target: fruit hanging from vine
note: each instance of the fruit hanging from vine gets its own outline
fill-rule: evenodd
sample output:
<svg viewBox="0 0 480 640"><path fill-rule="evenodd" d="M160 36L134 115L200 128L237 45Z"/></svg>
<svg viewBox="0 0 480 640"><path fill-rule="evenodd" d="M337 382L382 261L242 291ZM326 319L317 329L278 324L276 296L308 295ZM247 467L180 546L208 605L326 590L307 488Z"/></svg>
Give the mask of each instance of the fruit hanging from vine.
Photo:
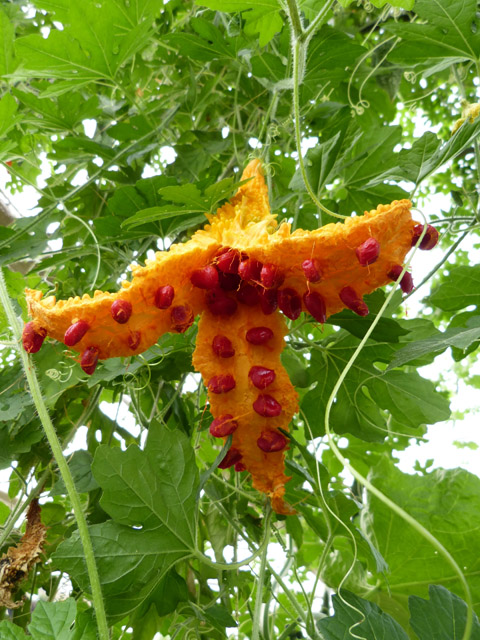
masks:
<svg viewBox="0 0 480 640"><path fill-rule="evenodd" d="M191 326L196 316L200 316L193 364L202 375L208 391L213 420L209 432L215 437L233 436L232 446L219 467L251 472L254 487L268 495L275 511L290 514L292 509L284 500L285 486L284 455L289 443L280 430L286 431L297 408L297 394L280 360L288 328L283 316L295 321L304 310L320 323L346 307L362 317L369 313L362 297L398 277L406 254L419 237L419 226L411 219L409 200L400 200L353 218L312 231L297 230L291 234L290 223L279 224L270 210L267 190L259 160L253 160L245 169L241 180L246 180L234 197L214 214L207 214L209 223L185 243L172 245L168 251L157 252L155 259L146 261L146 266L132 266L133 280L122 282L122 289L116 293L97 291L92 295L57 301L53 296L43 299L42 291L30 290L26 292L31 321L25 325L24 348L31 353L39 350L46 336L60 341L80 353L80 367L89 375L94 372L98 362L106 358L139 354L149 348L166 332L184 332ZM430 249L436 241L435 230L429 226L420 247ZM402 278L402 289L408 293L414 287L409 273Z"/></svg>

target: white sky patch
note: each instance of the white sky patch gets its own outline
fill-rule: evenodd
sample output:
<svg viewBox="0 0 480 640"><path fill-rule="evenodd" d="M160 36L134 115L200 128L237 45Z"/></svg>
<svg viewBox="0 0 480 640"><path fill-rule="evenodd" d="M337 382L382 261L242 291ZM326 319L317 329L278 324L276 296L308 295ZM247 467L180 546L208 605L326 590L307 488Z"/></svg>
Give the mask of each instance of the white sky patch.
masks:
<svg viewBox="0 0 480 640"><path fill-rule="evenodd" d="M86 136L91 139L94 137L97 125L97 124L96 120L92 119L84 119L82 122Z"/></svg>
<svg viewBox="0 0 480 640"><path fill-rule="evenodd" d="M141 178L144 179L152 177L156 175L158 175L159 172L154 169L151 165L147 164L146 164L143 169Z"/></svg>
<svg viewBox="0 0 480 640"><path fill-rule="evenodd" d="M159 151L159 159L162 164L170 164L174 162L177 155L173 147L169 146L162 146Z"/></svg>
<svg viewBox="0 0 480 640"><path fill-rule="evenodd" d="M88 174L87 170L83 169L81 169L76 173L74 177L71 181L71 185L74 186L81 186L87 182L88 178Z"/></svg>

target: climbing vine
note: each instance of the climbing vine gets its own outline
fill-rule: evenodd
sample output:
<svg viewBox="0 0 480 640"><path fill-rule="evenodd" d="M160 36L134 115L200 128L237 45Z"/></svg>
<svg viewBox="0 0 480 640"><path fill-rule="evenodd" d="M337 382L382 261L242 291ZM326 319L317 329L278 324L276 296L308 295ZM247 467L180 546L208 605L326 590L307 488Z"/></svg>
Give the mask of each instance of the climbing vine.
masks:
<svg viewBox="0 0 480 640"><path fill-rule="evenodd" d="M358 1L302 0L167 2L105 0L82 3L35 1L0 6L0 149L3 225L0 229L0 439L1 636L80 640L190 638L288 639L475 638L477 633L479 479L471 471L418 464L408 474L397 464L443 422L461 423L450 374L435 377L421 368L448 354L457 385L478 386L480 272L474 258L478 229L479 121L477 0Z"/></svg>

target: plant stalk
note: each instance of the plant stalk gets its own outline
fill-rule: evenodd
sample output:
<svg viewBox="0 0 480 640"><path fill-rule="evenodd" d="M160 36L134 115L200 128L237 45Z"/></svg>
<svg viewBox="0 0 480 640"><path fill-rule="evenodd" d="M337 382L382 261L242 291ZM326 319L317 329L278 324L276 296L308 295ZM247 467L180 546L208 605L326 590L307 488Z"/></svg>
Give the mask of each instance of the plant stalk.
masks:
<svg viewBox="0 0 480 640"><path fill-rule="evenodd" d="M16 340L18 352L23 365L28 385L32 394L32 398L57 465L73 509L85 557L85 561L90 582L93 605L95 611L99 636L99 640L109 640L110 636L106 616L100 581L92 544L85 515L83 511L79 495L77 491L69 468L62 451L61 445L43 399L38 379L30 356L19 346L21 335L19 324L9 298L5 281L2 270L0 268L0 299Z"/></svg>
<svg viewBox="0 0 480 640"><path fill-rule="evenodd" d="M260 636L260 626L261 610L263 598L263 589L265 581L266 567L267 563L268 543L270 531L271 509L270 503L268 503L265 518L265 540L262 552L259 573L257 580L257 589L255 601L254 612L252 627L252 640L259 640Z"/></svg>

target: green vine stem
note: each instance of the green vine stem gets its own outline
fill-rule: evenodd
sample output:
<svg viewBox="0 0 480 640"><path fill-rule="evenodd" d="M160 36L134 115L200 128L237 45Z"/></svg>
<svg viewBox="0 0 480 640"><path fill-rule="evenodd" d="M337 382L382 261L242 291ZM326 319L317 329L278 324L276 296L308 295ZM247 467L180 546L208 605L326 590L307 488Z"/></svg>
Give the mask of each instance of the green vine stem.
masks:
<svg viewBox="0 0 480 640"><path fill-rule="evenodd" d="M237 562L228 563L224 563L213 561L199 550L195 550L193 556L210 567L217 570L227 571L236 570L243 566L248 565L261 554L263 558L263 554L268 547L270 536L270 525L272 513L270 505L268 505L265 517L265 533L262 542L252 555L245 559Z"/></svg>
<svg viewBox="0 0 480 640"><path fill-rule="evenodd" d="M30 356L19 346L21 339L20 327L9 297L2 269L0 267L0 299L11 327L17 345L17 349L23 366L34 404L40 419L71 503L77 524L90 582L93 605L95 611L99 636L99 640L106 640L110 638L99 576L87 523L82 507L79 494L76 490L72 475L63 454L61 445L43 399L38 379Z"/></svg>
<svg viewBox="0 0 480 640"><path fill-rule="evenodd" d="M272 512L270 503L267 503L265 518L265 537L260 562L260 567L256 585L257 590L256 593L253 619L252 624L252 640L259 640L260 636L260 625L261 611L263 596L263 590L265 581L266 567L267 563L268 543L270 535L270 524Z"/></svg>
<svg viewBox="0 0 480 640"><path fill-rule="evenodd" d="M301 145L300 102L299 89L302 82L305 68L306 55L309 41L314 34L317 28L324 22L327 15L335 0L327 0L322 10L306 31L303 28L295 0L287 0L287 14L289 18L291 26L291 35L293 55L293 103L295 135L299 166L305 186L310 197L319 210L333 217L344 219L346 216L331 211L323 205L313 190L307 175L304 161L301 150Z"/></svg>
<svg viewBox="0 0 480 640"><path fill-rule="evenodd" d="M330 429L330 412L336 396L346 376L390 303L392 298L412 259L413 255L407 262L374 320L340 375L330 395L326 406L325 419L325 430L329 445L335 456L350 473L355 477L357 481L401 518L411 526L441 554L457 575L465 593L465 598L467 605L467 617L462 640L470 640L473 621L473 602L469 586L461 569L453 557L440 541L429 531L408 513L389 498L356 470L341 453L332 437L332 433ZM427 228L425 223L424 229L415 247L415 252L422 240ZM356 623L350 629L350 634L352 629L361 623Z"/></svg>

